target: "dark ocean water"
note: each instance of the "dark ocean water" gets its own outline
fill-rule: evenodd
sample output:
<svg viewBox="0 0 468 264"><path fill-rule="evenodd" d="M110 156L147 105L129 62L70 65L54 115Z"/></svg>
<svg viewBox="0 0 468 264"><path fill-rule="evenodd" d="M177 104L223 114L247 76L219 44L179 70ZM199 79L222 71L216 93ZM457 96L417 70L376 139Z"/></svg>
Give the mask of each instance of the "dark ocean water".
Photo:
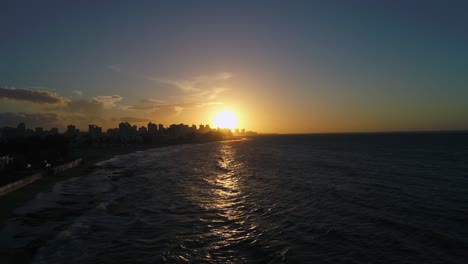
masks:
<svg viewBox="0 0 468 264"><path fill-rule="evenodd" d="M26 206L16 211L16 218L10 220L0 234L0 247L16 249L41 240L41 245L34 258L34 263L307 263L468 263L468 134L429 134L384 134L271 136L235 141L176 146L145 151L118 157L101 163L93 173L59 183L49 192L42 192Z"/></svg>

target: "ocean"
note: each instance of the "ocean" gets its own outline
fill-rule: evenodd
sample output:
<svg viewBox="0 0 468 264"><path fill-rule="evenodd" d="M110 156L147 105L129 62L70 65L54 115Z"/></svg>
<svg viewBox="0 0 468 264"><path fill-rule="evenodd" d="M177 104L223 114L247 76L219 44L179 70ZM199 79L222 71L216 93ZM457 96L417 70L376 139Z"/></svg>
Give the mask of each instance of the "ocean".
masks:
<svg viewBox="0 0 468 264"><path fill-rule="evenodd" d="M153 149L115 157L99 163L94 172L57 183L52 190L41 192L25 206L17 209L0 233L0 247L13 251L34 245L38 248L32 263L336 263L468 263L468 133L394 133L379 134L277 135L202 144L182 145Z"/></svg>

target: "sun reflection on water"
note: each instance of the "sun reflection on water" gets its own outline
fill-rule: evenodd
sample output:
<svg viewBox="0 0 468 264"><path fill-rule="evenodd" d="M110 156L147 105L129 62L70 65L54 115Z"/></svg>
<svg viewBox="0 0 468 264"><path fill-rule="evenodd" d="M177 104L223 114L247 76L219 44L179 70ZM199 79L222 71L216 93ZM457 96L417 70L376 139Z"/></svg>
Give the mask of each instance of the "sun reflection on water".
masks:
<svg viewBox="0 0 468 264"><path fill-rule="evenodd" d="M207 217L201 220L207 228L202 236L203 240L207 243L206 252L207 250L206 260L221 259L228 261L243 262L245 260L240 253L236 251L238 246L243 243L249 243L255 240L255 235L257 232L257 224L249 217L248 206L246 200L247 196L242 191L245 179L242 179L242 171L243 165L236 157L236 149L227 142L219 145L217 157L212 169L206 169L206 174L204 178L205 185L198 190L193 202L198 206L206 213Z"/></svg>

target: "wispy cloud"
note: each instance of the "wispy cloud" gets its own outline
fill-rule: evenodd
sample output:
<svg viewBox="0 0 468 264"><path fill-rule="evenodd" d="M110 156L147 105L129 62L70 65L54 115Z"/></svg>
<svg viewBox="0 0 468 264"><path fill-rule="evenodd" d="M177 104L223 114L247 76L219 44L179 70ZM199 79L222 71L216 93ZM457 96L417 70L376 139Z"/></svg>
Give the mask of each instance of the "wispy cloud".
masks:
<svg viewBox="0 0 468 264"><path fill-rule="evenodd" d="M48 91L42 90L21 89L0 87L0 99L3 99L17 101L25 101L38 104L48 104L63 105L69 102L69 99Z"/></svg>
<svg viewBox="0 0 468 264"><path fill-rule="evenodd" d="M161 100L150 98L146 98L139 101L143 103L156 104L163 104L164 102L165 101Z"/></svg>
<svg viewBox="0 0 468 264"><path fill-rule="evenodd" d="M212 75L204 75L196 76L192 78L188 79L181 79L177 80L171 79L156 79L157 81L171 85L185 92L198 92L210 90L215 88L220 82L228 80L232 78L232 74L225 72Z"/></svg>
<svg viewBox="0 0 468 264"><path fill-rule="evenodd" d="M82 96L83 94L83 92L79 90L73 90L72 93L78 96Z"/></svg>
<svg viewBox="0 0 468 264"><path fill-rule="evenodd" d="M157 105L130 105L132 106L127 106L126 109L129 110L150 110L154 109L158 107Z"/></svg>
<svg viewBox="0 0 468 264"><path fill-rule="evenodd" d="M153 110L159 107L160 106L164 106L164 101L162 100L151 98L144 98L146 99L141 99L139 104L127 106L127 108L125 109L132 110Z"/></svg>
<svg viewBox="0 0 468 264"><path fill-rule="evenodd" d="M184 107L178 106L174 106L174 111L176 112L176 116L181 114L184 109Z"/></svg>
<svg viewBox="0 0 468 264"><path fill-rule="evenodd" d="M179 115L183 110L188 109L194 109L215 105L219 105L224 103L220 102L216 102L212 101L214 102L188 102L178 103L166 104L160 103L150 104L144 103L140 105L135 105L129 106L128 105L126 109L131 110L143 110L158 111L167 109L171 109L175 111ZM146 100L142 100L142 102L144 101Z"/></svg>
<svg viewBox="0 0 468 264"><path fill-rule="evenodd" d="M186 99L195 100L212 100L216 98L220 93L230 90L230 89L226 87L226 82L233 78L233 74L226 72L220 72L220 73L209 75L201 75L190 78L184 79L176 79L160 78L151 76L141 75L140 77L153 81L168 85L173 87L181 91L186 94Z"/></svg>
<svg viewBox="0 0 468 264"><path fill-rule="evenodd" d="M96 102L102 103L104 109L119 108L121 109L124 108L126 107L124 106L117 104L123 100L123 97L119 95L110 95L108 96L97 96L92 98L93 101Z"/></svg>

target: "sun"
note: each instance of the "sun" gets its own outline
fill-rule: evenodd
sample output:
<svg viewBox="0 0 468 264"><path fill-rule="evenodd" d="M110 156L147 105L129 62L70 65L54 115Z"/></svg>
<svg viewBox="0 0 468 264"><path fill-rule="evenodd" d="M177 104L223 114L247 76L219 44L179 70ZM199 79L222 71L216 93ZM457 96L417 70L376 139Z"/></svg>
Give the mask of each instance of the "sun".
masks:
<svg viewBox="0 0 468 264"><path fill-rule="evenodd" d="M215 115L214 122L215 127L220 128L222 128L235 129L237 125L237 120L236 116L233 112L226 110L224 110L219 112Z"/></svg>

